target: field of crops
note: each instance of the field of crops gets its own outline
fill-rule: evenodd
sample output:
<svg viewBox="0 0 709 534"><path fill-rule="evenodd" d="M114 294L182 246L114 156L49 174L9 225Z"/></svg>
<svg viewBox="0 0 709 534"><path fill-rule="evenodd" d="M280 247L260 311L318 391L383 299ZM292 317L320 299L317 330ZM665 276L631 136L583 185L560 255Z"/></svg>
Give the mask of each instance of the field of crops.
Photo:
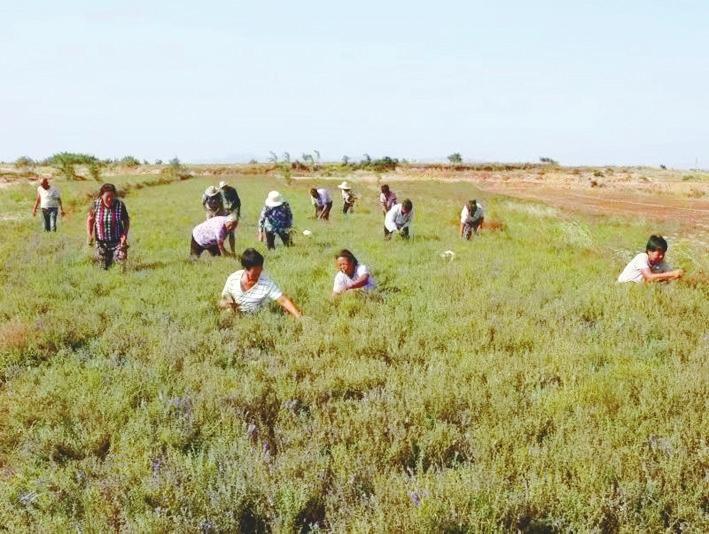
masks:
<svg viewBox="0 0 709 534"><path fill-rule="evenodd" d="M413 240L384 242L375 182L354 184L361 200L352 216L341 215L337 195L330 223L313 220L305 180L286 184L270 176L227 177L238 188L244 207L236 241L238 251L254 245L266 254L265 270L306 315L302 321L283 314L277 306L246 318L217 310L216 304L227 276L239 267L232 257L188 261L190 230L203 219L200 193L218 179L194 178L169 184L130 188L124 199L132 217L129 265L105 272L92 265L84 231L88 192L98 189L94 182L57 182L69 212L54 235L40 231L41 220L27 218L35 195L32 185L17 185L0 189L0 525L12 531L150 532L301 531L305 530L362 531L705 531L709 529L707 416L709 293L707 285L691 281L645 286L615 284L617 275L653 232L680 236L678 226L653 227L639 220L571 216L544 205L484 195L466 183L398 182L391 188L414 203ZM256 221L265 196L270 189L280 189L295 209L295 247L268 252L256 239ZM336 250L345 247L371 268L380 288L375 296L330 300ZM465 243L457 237L459 211L465 199L480 198L496 227ZM671 238L667 261L692 275L709 269L706 251L688 239ZM142 178L115 178L119 189ZM440 257L446 249L456 252L452 260Z"/></svg>

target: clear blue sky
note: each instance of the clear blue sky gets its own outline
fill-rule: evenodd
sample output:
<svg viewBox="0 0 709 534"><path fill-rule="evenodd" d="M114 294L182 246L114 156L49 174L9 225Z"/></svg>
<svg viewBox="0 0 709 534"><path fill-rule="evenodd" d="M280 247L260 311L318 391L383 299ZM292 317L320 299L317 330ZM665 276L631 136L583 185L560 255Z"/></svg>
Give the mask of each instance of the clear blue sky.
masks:
<svg viewBox="0 0 709 534"><path fill-rule="evenodd" d="M22 154L40 158L61 150L88 152L105 158L129 154L149 159L178 157L187 161L237 161L254 157L263 161L270 150L297 155L317 148L325 159L339 159L344 153L359 160L363 153L421 160L440 159L457 150L466 160L531 161L546 155L567 164L665 164L677 167L709 166L709 0L487 1L272 1L0 0L0 160L12 161Z"/></svg>

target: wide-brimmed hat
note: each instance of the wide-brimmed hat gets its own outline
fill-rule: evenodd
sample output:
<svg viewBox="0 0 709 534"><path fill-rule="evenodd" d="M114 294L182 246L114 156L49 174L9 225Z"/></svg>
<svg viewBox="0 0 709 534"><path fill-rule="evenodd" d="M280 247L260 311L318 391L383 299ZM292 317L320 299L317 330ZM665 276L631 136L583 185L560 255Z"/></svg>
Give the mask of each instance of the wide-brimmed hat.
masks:
<svg viewBox="0 0 709 534"><path fill-rule="evenodd" d="M282 205L284 203L284 199L278 191L270 191L265 202L266 207L274 207Z"/></svg>
<svg viewBox="0 0 709 534"><path fill-rule="evenodd" d="M345 190L350 190L351 188L347 181L343 181L340 185L336 186L339 188Z"/></svg>
<svg viewBox="0 0 709 534"><path fill-rule="evenodd" d="M215 186L209 186L205 191L205 195L209 197L212 197L217 195L221 193L220 192Z"/></svg>
<svg viewBox="0 0 709 534"><path fill-rule="evenodd" d="M237 217L235 213L231 213L226 217L226 221L224 222L230 223L235 222L237 221Z"/></svg>
<svg viewBox="0 0 709 534"><path fill-rule="evenodd" d="M221 189L228 185L225 181L220 181L218 185L219 189Z"/></svg>

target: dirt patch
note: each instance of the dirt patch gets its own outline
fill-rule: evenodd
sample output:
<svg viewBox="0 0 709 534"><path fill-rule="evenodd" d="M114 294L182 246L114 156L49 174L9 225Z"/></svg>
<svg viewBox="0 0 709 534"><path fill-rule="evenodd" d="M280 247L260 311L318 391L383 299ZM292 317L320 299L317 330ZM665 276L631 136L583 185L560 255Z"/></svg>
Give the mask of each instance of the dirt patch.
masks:
<svg viewBox="0 0 709 534"><path fill-rule="evenodd" d="M704 233L709 233L709 201L695 198L680 198L668 195L645 195L628 191L590 190L583 192L572 188L554 187L536 184L488 182L477 184L483 191L496 194L502 194L520 198L540 201L565 210L594 214L633 216L652 222L675 221Z"/></svg>

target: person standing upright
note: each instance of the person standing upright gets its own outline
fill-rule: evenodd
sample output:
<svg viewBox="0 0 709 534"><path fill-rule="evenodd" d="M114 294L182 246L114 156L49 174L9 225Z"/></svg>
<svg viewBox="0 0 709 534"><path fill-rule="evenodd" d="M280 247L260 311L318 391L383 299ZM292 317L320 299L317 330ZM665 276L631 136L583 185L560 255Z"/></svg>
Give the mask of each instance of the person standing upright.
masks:
<svg viewBox="0 0 709 534"><path fill-rule="evenodd" d="M31 215L35 216L39 206L43 216L44 230L48 232L52 231L56 232L57 226L56 224L59 211L63 217L65 215L59 191L55 186L49 184L48 178L43 178L37 190L37 194Z"/></svg>
<svg viewBox="0 0 709 534"><path fill-rule="evenodd" d="M96 260L100 262L105 270L115 262L123 263L127 258L127 250L128 246L127 239L130 223L128 212L126 206L120 199L116 198L117 192L114 184L106 183L100 189L98 196L93 202L87 216L87 239L89 246L96 242Z"/></svg>

